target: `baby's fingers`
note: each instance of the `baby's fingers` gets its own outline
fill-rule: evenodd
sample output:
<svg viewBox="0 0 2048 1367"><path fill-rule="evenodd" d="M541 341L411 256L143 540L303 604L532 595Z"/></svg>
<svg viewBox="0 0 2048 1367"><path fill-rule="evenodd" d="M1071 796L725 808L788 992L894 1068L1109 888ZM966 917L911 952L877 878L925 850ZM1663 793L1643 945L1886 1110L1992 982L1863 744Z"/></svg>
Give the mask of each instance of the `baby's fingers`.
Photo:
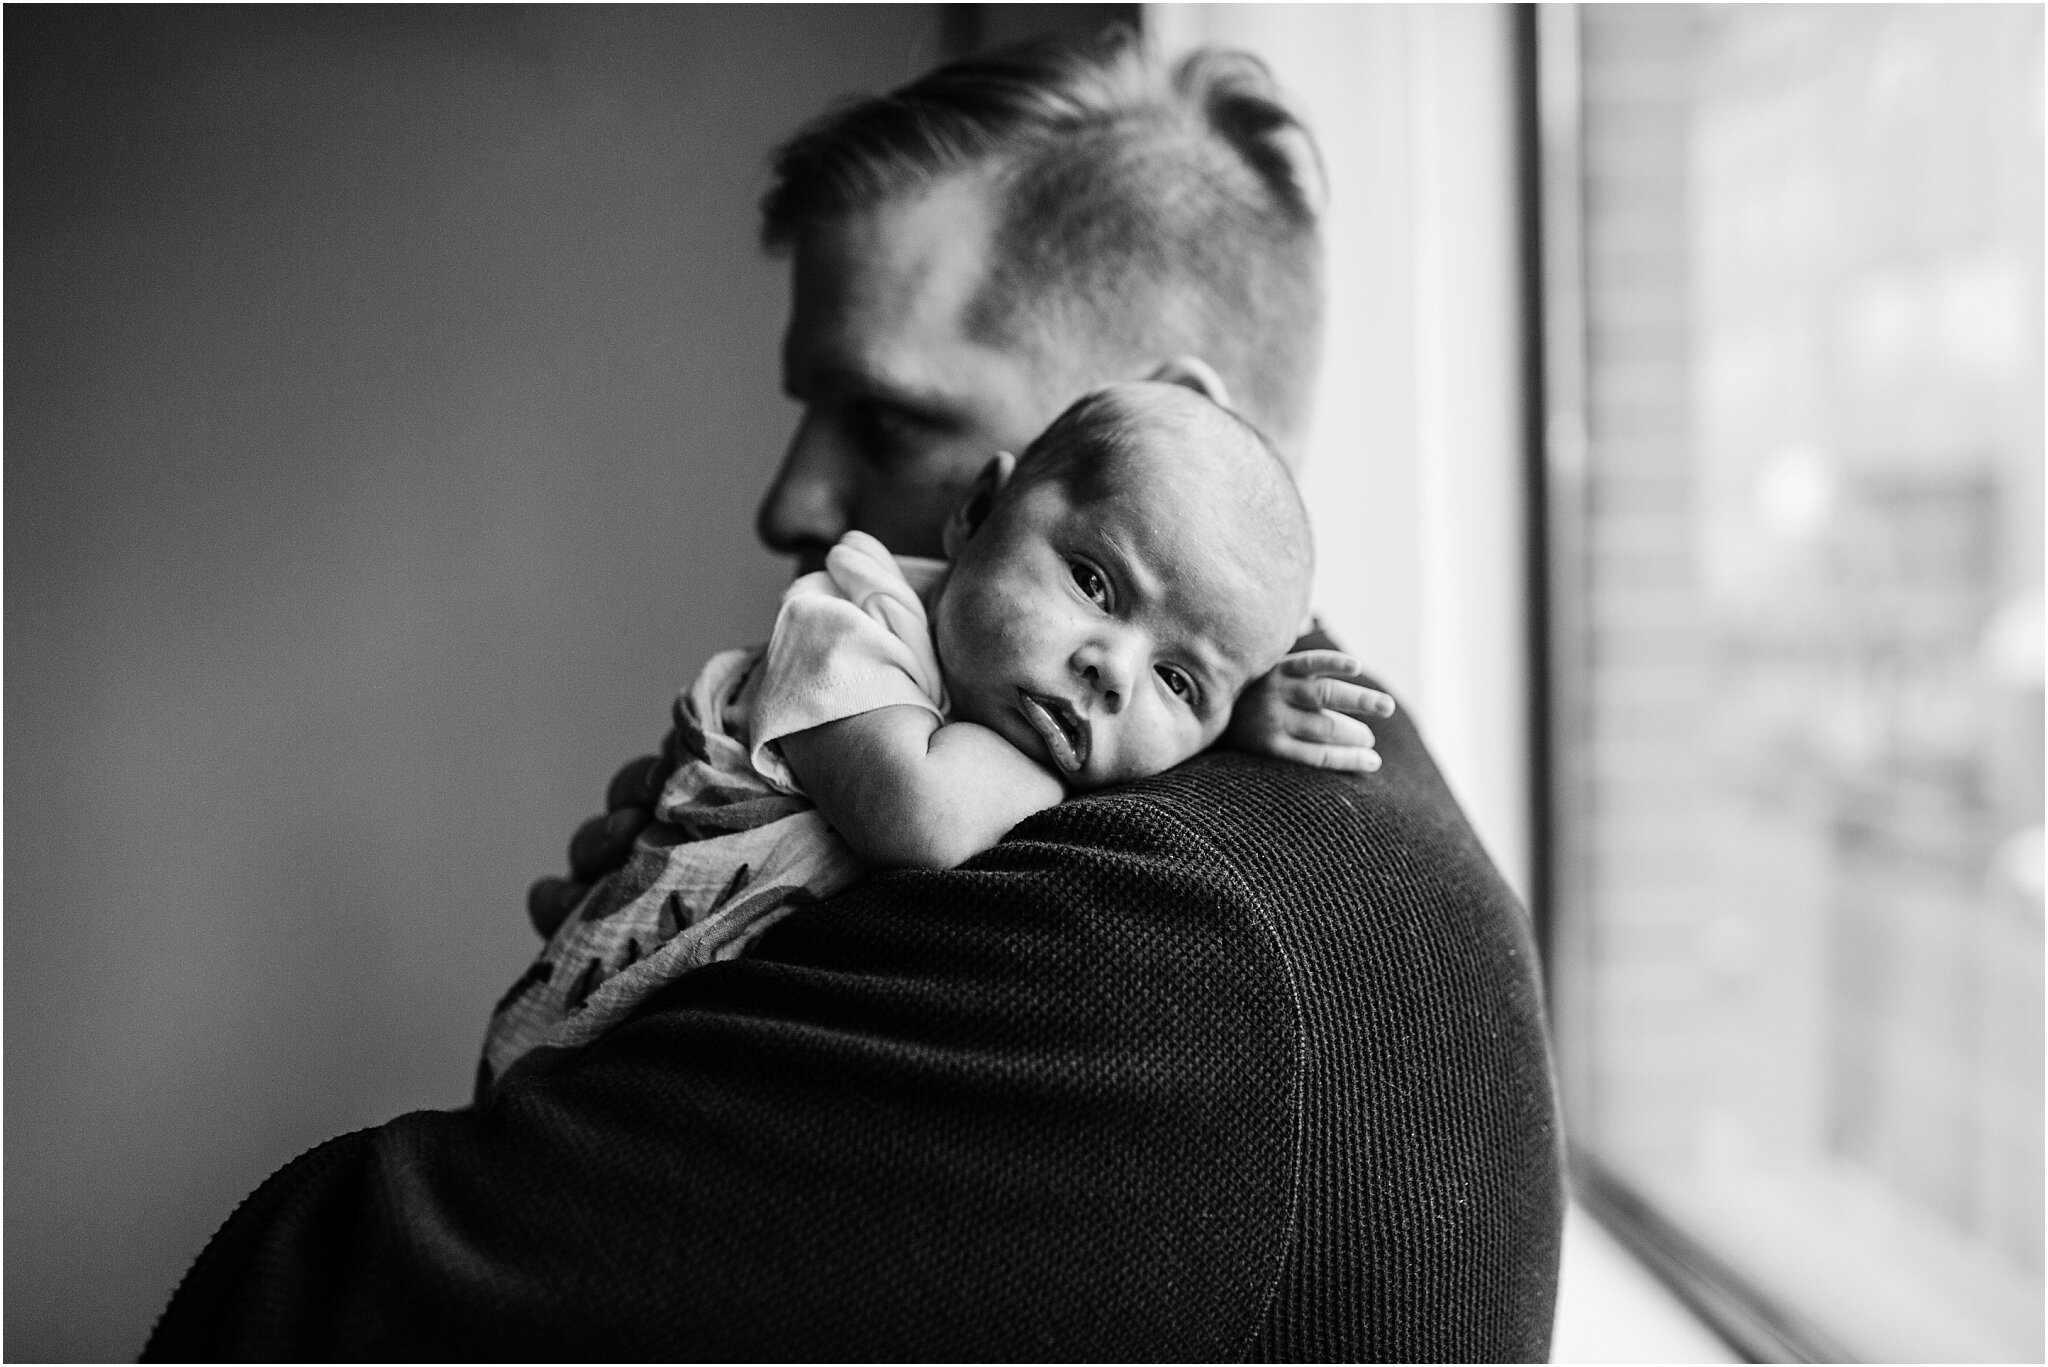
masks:
<svg viewBox="0 0 2048 1367"><path fill-rule="evenodd" d="M1381 766L1381 758L1374 749L1354 746L1318 744L1304 741L1288 735L1278 735L1271 740L1271 752L1275 757L1306 766L1339 772L1366 773L1377 771Z"/></svg>
<svg viewBox="0 0 2048 1367"><path fill-rule="evenodd" d="M1365 723L1342 713L1326 710L1290 710L1282 720L1282 730L1285 735L1317 745L1371 750L1376 743L1373 733Z"/></svg>
<svg viewBox="0 0 2048 1367"><path fill-rule="evenodd" d="M1385 715L1375 701L1385 695L1338 679L1314 678L1281 680L1276 690L1291 714L1327 712L1364 720Z"/></svg>
<svg viewBox="0 0 2048 1367"><path fill-rule="evenodd" d="M1313 649L1286 655L1275 667L1275 673L1294 678L1305 678L1321 675L1344 677L1355 677L1363 674L1363 668L1356 659L1340 651L1320 649Z"/></svg>
<svg viewBox="0 0 2048 1367"><path fill-rule="evenodd" d="M1376 689L1334 678L1322 678L1306 682L1314 684L1318 706L1360 718L1391 716L1396 708L1390 695Z"/></svg>
<svg viewBox="0 0 2048 1367"><path fill-rule="evenodd" d="M1354 658L1338 651L1310 650L1285 657L1274 671L1279 686L1296 705L1310 698L1313 704L1362 716L1391 716L1396 709L1393 697L1365 683L1364 669Z"/></svg>

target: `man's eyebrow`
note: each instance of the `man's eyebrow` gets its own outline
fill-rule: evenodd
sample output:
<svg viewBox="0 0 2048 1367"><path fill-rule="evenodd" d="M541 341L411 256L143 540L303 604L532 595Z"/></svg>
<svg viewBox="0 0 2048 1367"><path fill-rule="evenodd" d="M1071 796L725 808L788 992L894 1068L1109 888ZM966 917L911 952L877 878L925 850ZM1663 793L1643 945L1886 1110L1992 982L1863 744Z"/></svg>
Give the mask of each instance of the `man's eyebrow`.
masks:
<svg viewBox="0 0 2048 1367"><path fill-rule="evenodd" d="M927 422L950 421L957 416L959 407L950 396L936 389L922 388L838 358L828 358L812 366L806 366L786 357L782 375L782 391L791 398L803 398L798 389L808 391L811 396L821 393L837 397L856 396L873 403L882 404Z"/></svg>

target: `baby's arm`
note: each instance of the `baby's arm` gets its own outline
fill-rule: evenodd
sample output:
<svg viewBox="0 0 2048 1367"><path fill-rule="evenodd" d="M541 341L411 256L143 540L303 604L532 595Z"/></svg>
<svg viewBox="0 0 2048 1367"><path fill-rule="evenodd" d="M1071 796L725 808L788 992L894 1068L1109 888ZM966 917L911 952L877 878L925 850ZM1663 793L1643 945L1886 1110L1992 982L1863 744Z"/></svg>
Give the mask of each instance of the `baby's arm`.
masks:
<svg viewBox="0 0 2048 1367"><path fill-rule="evenodd" d="M1017 822L1060 801L1065 794L1059 781L994 731L970 722L943 722L927 708L895 704L780 737L781 753L809 796L857 855L873 865L949 868L996 844Z"/></svg>
<svg viewBox="0 0 2048 1367"><path fill-rule="evenodd" d="M1309 650L1290 655L1245 690L1236 703L1224 740L1234 748L1316 767L1354 772L1371 772L1381 767L1374 736L1365 718L1391 716L1396 705L1390 696L1363 683L1363 670L1356 660L1335 650Z"/></svg>

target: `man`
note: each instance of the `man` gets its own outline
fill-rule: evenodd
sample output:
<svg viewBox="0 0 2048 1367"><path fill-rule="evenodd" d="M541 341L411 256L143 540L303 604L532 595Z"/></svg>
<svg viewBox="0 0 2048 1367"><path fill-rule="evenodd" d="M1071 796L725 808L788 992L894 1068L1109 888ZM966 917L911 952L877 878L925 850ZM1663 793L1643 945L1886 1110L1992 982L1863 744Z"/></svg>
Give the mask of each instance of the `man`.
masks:
<svg viewBox="0 0 2048 1367"><path fill-rule="evenodd" d="M1530 935L1404 717L1381 724L1382 771L1363 779L1239 755L1210 754L1156 779L1059 805L957 871L878 875L846 897L792 914L743 958L689 974L597 1042L465 1112L413 1114L313 1149L257 1189L201 1255L150 1341L150 1357L1539 1359L1547 1355L1561 1206L1554 1102ZM821 120L782 151L764 211L767 242L794 253L784 380L805 416L759 516L762 538L807 568L848 527L870 531L899 553L934 554L942 517L993 449L1017 449L1079 392L1184 352L1206 357L1283 450L1297 451L1308 407L1319 288L1312 147L1248 59L1207 56L1169 80L1120 32L1090 42L988 55ZM580 832L571 859L579 883L613 863L662 764L643 760L614 780L611 813ZM577 884L545 879L533 896L537 921L558 919Z"/></svg>

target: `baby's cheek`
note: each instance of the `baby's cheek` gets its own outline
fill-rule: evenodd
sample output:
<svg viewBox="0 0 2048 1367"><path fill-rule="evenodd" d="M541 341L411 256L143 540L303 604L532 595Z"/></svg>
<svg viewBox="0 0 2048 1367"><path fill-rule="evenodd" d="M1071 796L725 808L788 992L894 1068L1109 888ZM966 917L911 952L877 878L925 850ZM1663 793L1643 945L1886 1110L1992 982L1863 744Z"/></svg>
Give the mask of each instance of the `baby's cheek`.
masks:
<svg viewBox="0 0 2048 1367"><path fill-rule="evenodd" d="M1160 718L1156 723L1146 728L1142 737L1134 737L1127 776L1134 778L1157 774L1184 762L1208 747L1221 733L1223 726L1204 727L1191 719Z"/></svg>
<svg viewBox="0 0 2048 1367"><path fill-rule="evenodd" d="M991 704L984 688L977 686L976 681L948 678L948 685L952 720L971 722L1002 731L1000 710Z"/></svg>
<svg viewBox="0 0 2048 1367"><path fill-rule="evenodd" d="M1231 717L1230 712L1226 710L1223 714L1195 726L1196 738L1191 745L1188 752L1189 756L1206 750L1219 741L1228 727Z"/></svg>

